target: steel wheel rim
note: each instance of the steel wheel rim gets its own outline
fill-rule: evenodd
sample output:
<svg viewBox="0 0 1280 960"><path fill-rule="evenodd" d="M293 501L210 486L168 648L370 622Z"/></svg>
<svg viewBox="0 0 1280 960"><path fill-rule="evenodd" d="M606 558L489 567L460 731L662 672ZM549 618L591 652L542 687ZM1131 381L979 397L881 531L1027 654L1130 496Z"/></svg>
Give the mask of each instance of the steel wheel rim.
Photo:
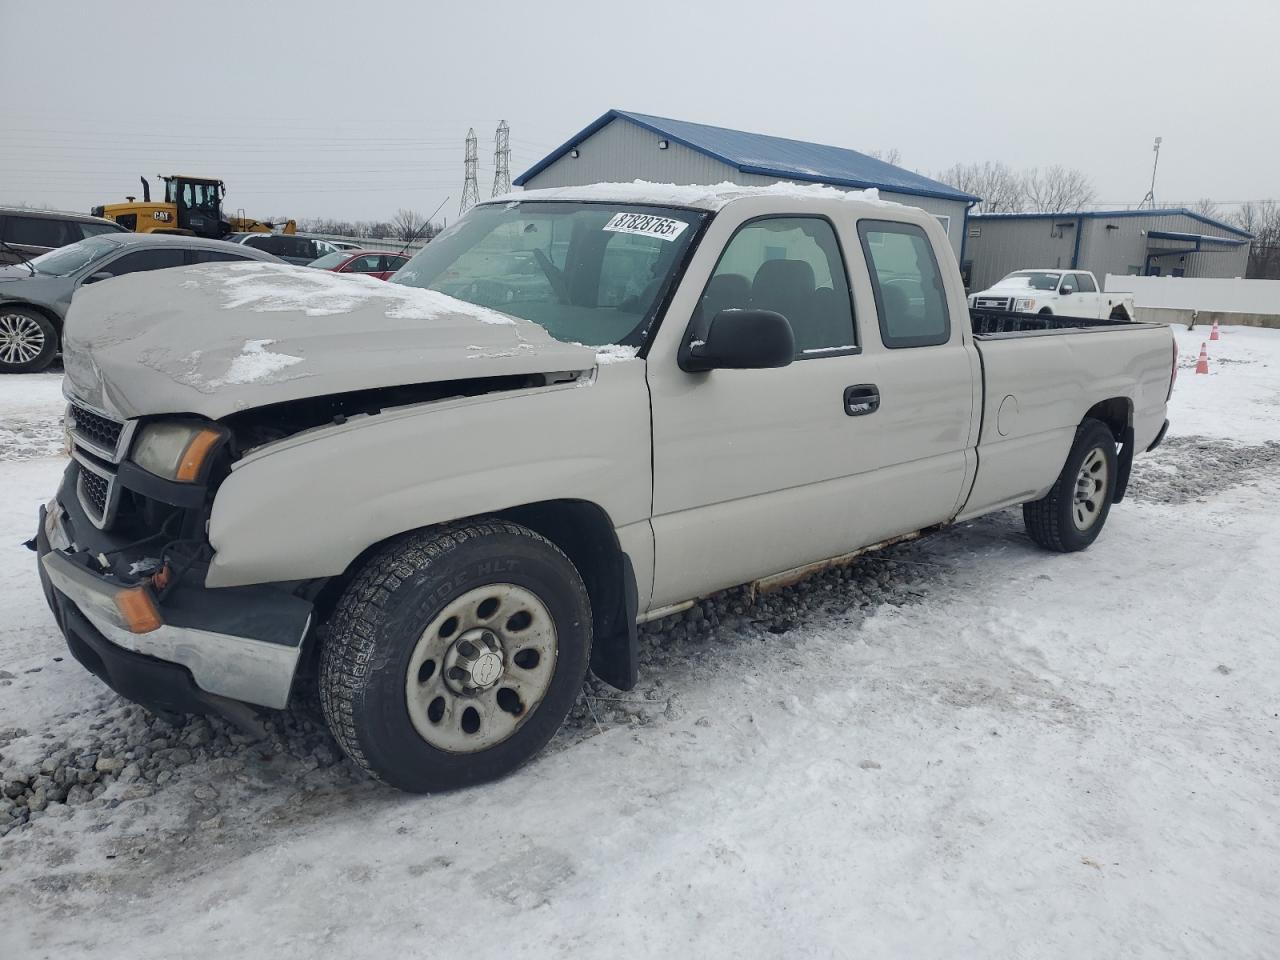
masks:
<svg viewBox="0 0 1280 960"><path fill-rule="evenodd" d="M2 314L0 318L0 361L10 364L28 363L36 359L44 350L46 339L44 331L34 319L24 314Z"/></svg>
<svg viewBox="0 0 1280 960"><path fill-rule="evenodd" d="M1105 503L1109 469L1105 452L1102 448L1096 447L1089 451L1082 463L1075 485L1072 508L1072 517L1077 530L1087 531L1098 521Z"/></svg>
<svg viewBox="0 0 1280 960"><path fill-rule="evenodd" d="M558 645L555 623L547 607L533 592L514 584L498 583L472 589L451 600L430 622L418 640L406 670L406 704L415 730L432 747L450 753L470 754L492 748L512 737L535 711L544 698L554 677Z"/></svg>

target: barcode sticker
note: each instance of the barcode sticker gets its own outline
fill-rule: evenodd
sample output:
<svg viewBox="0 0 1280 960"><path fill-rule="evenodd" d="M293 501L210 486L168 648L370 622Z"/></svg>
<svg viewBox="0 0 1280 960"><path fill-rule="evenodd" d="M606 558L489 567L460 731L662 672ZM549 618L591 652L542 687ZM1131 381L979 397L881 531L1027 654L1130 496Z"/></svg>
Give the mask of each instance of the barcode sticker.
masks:
<svg viewBox="0 0 1280 960"><path fill-rule="evenodd" d="M606 231L653 237L668 241L675 241L689 224L683 221L647 214L622 212L615 215L602 229Z"/></svg>

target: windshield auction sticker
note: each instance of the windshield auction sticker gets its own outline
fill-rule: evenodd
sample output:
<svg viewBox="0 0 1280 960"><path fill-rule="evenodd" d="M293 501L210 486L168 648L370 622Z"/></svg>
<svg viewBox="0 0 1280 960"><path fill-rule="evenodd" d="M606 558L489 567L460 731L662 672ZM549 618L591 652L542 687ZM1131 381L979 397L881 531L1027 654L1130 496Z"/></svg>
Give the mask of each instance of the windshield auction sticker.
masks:
<svg viewBox="0 0 1280 960"><path fill-rule="evenodd" d="M675 241L687 226L687 223L679 220L646 214L622 212L615 215L602 229L606 231L653 237L668 241Z"/></svg>

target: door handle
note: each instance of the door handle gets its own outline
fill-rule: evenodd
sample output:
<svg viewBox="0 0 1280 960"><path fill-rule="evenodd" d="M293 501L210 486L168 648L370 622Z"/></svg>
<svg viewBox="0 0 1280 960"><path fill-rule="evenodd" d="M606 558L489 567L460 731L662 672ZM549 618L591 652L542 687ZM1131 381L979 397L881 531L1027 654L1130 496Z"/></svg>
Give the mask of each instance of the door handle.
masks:
<svg viewBox="0 0 1280 960"><path fill-rule="evenodd" d="M845 413L850 416L862 416L872 413L878 409L880 404L880 393L878 387L873 384L860 384L847 387L844 391L843 400Z"/></svg>

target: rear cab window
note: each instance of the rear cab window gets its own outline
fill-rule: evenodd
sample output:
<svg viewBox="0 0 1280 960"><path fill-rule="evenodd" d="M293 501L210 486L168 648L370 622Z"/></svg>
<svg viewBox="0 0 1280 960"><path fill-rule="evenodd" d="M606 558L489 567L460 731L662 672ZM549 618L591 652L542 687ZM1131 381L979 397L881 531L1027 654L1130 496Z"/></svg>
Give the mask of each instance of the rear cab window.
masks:
<svg viewBox="0 0 1280 960"><path fill-rule="evenodd" d="M858 233L871 278L883 345L892 349L944 344L950 340L951 328L945 285L932 246L925 231L917 225L891 221L861 220L858 224Z"/></svg>

